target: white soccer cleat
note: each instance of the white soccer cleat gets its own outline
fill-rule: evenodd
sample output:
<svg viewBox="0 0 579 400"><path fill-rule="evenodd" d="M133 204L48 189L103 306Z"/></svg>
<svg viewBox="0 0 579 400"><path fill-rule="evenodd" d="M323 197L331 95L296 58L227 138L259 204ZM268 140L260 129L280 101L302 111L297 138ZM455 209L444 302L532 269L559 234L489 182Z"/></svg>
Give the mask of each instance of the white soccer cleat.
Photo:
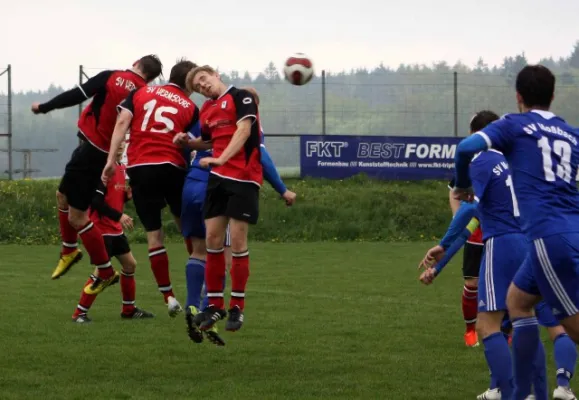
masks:
<svg viewBox="0 0 579 400"><path fill-rule="evenodd" d="M496 389L489 389L483 393L477 396L477 400L501 400L501 394L499 388L494 388Z"/></svg>
<svg viewBox="0 0 579 400"><path fill-rule="evenodd" d="M179 302L173 297L169 297L167 302L168 308L168 313L170 317L174 317L179 313L183 311L181 306Z"/></svg>
<svg viewBox="0 0 579 400"><path fill-rule="evenodd" d="M525 400L536 400L536 399L535 395L532 394L528 396L527 397Z"/></svg>
<svg viewBox="0 0 579 400"><path fill-rule="evenodd" d="M577 400L577 397L576 397L571 389L567 387L559 386L554 390L553 395L553 399L556 400Z"/></svg>

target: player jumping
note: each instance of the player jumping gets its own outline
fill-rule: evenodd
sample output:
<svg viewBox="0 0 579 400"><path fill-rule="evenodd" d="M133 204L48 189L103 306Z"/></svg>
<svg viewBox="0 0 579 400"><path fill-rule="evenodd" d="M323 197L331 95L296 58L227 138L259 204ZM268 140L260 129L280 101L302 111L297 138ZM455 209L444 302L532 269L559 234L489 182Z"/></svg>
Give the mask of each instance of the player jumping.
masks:
<svg viewBox="0 0 579 400"><path fill-rule="evenodd" d="M205 264L206 264L205 226L202 213L210 171L210 167L201 167L199 161L204 158L212 156L212 152L209 150L196 152L189 171L183 193L182 232L185 238L190 238L193 244L193 249L186 267L187 288L188 292L186 310L186 318L189 336L193 341L199 343L204 339L199 327L200 323L205 319L204 313L198 311L207 309L209 301L206 293L202 294L204 283ZM263 132L260 127L261 133L261 162L263 166L263 176L281 196L285 201L287 206L291 206L295 202L296 194L287 188L280 177L270 156L265 147ZM217 334L217 327L213 326L210 330L205 331L209 340L218 345L224 345L225 341ZM231 252L226 250L230 247L230 236L228 230L225 242L226 264L231 264ZM201 138L200 125L196 125L189 135L193 140ZM175 137L175 141L185 146L188 144L188 138L183 134ZM259 98L256 91L251 88L243 88L254 95L256 104L259 105ZM200 305L200 297L203 297L203 305Z"/></svg>
<svg viewBox="0 0 579 400"><path fill-rule="evenodd" d="M162 71L162 64L156 56L148 55L135 62L130 70L109 70L101 72L78 87L62 93L43 104L33 103L31 109L34 114L44 114L56 109L60 109L77 105L92 97L92 102L84 109L78 122L78 135L84 142L75 150L66 166L64 175L59 186L59 213L60 229L63 245L59 262L51 278L56 279L65 274L83 256L77 245L79 235L93 263L98 269L95 280L85 287L85 293L95 296L120 277L112 267L101 232L89 218L88 209L99 183L102 170L106 163L111 137L117 116L116 106L128 95L131 90L145 86L159 76ZM114 163L116 159L116 149L111 156Z"/></svg>
<svg viewBox="0 0 579 400"><path fill-rule="evenodd" d="M215 70L207 65L193 70L187 77L187 84L190 89L200 93L209 99L203 105L200 113L201 133L204 138L212 142L213 156L201 159L199 163L203 167L212 167L208 182L204 208L206 231L207 262L205 272L205 281L209 306L205 312L206 319L200 324L200 329L204 331L211 329L216 322L226 317L227 313L224 309L224 283L226 264L223 245L228 224L230 224L232 257L231 278L232 285L228 319L226 323L226 330L237 331L242 327L246 284L249 277L249 255L247 239L249 224L257 224L259 208L259 192L263 179L263 174L260 151L260 131L258 121L258 109L254 96L246 90L241 90L224 84Z"/></svg>
<svg viewBox="0 0 579 400"><path fill-rule="evenodd" d="M106 187L101 183L93 199L90 210L90 218L102 233L109 257L116 257L122 267L120 278L120 282L122 298L122 304L121 319L134 319L153 318L152 314L135 306L136 285L134 276L136 267L136 261L131 251L127 238L122 229L133 229L133 220L123 212L125 202L130 200L131 192L126 189L126 183L125 168L119 163L114 174L108 181ZM71 320L77 323L87 323L91 321L87 313L98 295L87 294L83 291ZM96 272L91 276L85 285L91 284L95 278ZM120 161L122 154L122 148L118 155L117 161Z"/></svg>
<svg viewBox="0 0 579 400"><path fill-rule="evenodd" d="M126 131L130 129L130 143L127 149L127 171L137 214L147 233L147 238L151 268L159 289L163 296L171 318L183 310L175 297L170 279L168 254L164 246L162 224L162 209L168 205L176 223L180 228L181 203L182 193L187 167L187 163L180 148L172 142L176 133L187 131L199 121L199 111L196 106L189 98L191 93L185 87L186 74L197 65L189 61L183 60L174 65L171 70L168 84L141 88L131 92L119 106L120 113L113 133L108 160L102 174L102 179L106 180L113 175L116 168L115 160L111 155L117 152L124 138Z"/></svg>
<svg viewBox="0 0 579 400"><path fill-rule="evenodd" d="M579 236L579 192L575 183L579 158L579 131L548 110L554 97L555 78L551 71L543 66L525 66L517 75L516 86L519 114L509 114L462 141L457 148L455 157L456 167L455 197L461 199L471 198L469 165L475 154L491 149L504 153L512 174L512 179L509 183L513 201L520 212L523 233L531 243L531 251L510 285L507 302L509 314L513 325L513 349L515 388L514 398L518 400L530 397L535 362L540 355L542 346L540 339L537 319L532 308L543 298L574 341L579 344Z"/></svg>

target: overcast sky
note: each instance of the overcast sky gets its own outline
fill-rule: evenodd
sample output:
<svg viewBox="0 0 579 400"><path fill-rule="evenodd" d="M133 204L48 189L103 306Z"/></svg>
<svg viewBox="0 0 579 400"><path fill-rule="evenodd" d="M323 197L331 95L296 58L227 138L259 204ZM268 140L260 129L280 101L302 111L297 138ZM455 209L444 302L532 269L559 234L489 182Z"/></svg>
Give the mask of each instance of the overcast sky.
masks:
<svg viewBox="0 0 579 400"><path fill-rule="evenodd" d="M145 0L2 0L0 30L0 70L9 63L13 66L13 90L45 89L52 83L69 87L78 81L78 64L86 66L90 75L104 68L127 68L143 54L156 53L162 58L166 75L176 58L185 56L196 62L216 66L225 71L232 70L261 72L270 60L280 67L288 55L302 51L312 58L316 70L338 71L358 67L376 67L380 62L396 68L400 63L432 63L443 59L452 64L458 60L473 66L480 55L491 65L501 63L502 59L524 51L531 62L537 62L539 58L568 56L579 37L579 0L404 0L400 1L356 0L290 0L286 1L246 0L173 0L161 2ZM0 91L5 91L5 80L0 79Z"/></svg>

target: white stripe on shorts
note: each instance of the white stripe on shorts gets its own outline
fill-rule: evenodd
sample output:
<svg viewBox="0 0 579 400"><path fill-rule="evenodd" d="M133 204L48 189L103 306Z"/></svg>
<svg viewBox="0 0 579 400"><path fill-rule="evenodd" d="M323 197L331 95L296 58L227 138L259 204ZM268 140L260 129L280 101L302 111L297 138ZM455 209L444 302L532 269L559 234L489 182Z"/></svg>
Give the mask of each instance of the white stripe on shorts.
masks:
<svg viewBox="0 0 579 400"><path fill-rule="evenodd" d="M496 301L493 270L493 256L494 238L491 237L485 244L485 287L486 295L487 311L496 311L497 306Z"/></svg>
<svg viewBox="0 0 579 400"><path fill-rule="evenodd" d="M535 239L534 242L537 255L543 272L552 290L561 304L566 314L569 316L576 314L579 312L577 308L569 296L566 292L564 287L557 276L549 259L543 239Z"/></svg>

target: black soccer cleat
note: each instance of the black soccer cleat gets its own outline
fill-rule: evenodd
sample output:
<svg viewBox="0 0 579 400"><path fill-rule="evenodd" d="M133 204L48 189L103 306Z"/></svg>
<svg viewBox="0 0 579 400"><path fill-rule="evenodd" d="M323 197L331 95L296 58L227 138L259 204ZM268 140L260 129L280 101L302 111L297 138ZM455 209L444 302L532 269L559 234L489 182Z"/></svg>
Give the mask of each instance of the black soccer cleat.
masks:
<svg viewBox="0 0 579 400"><path fill-rule="evenodd" d="M198 312L197 308L193 306L186 307L185 318L187 326L187 332L190 339L196 343L201 343L203 340L203 335L199 328L200 323L205 318L204 313Z"/></svg>
<svg viewBox="0 0 579 400"><path fill-rule="evenodd" d="M132 313L130 314L121 313L121 318L124 319L145 319L154 318L154 314L136 307L135 307Z"/></svg>
<svg viewBox="0 0 579 400"><path fill-rule="evenodd" d="M227 315L226 311L218 308L214 306L210 306L204 310L204 314L206 315L202 322L200 323L199 328L202 331L207 331L214 327L217 322L225 318Z"/></svg>
<svg viewBox="0 0 579 400"><path fill-rule="evenodd" d="M228 311L229 316L226 322L225 330L234 332L238 330L242 327L244 319L244 315L242 311L241 311L239 307L234 307Z"/></svg>

